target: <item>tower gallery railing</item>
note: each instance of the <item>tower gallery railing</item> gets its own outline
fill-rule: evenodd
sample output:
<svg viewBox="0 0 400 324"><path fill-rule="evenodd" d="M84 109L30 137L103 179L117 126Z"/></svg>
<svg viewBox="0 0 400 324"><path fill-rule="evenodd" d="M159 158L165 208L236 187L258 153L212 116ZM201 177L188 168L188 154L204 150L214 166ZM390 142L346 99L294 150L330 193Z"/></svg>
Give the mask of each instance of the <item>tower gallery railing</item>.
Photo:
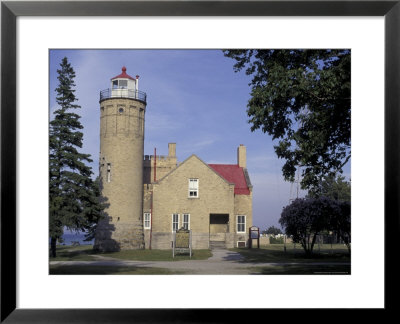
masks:
<svg viewBox="0 0 400 324"><path fill-rule="evenodd" d="M116 88L118 89L107 89L100 91L100 102L106 99L115 98L124 98L135 99L143 102L146 103L147 97L146 93L141 91L135 90Z"/></svg>

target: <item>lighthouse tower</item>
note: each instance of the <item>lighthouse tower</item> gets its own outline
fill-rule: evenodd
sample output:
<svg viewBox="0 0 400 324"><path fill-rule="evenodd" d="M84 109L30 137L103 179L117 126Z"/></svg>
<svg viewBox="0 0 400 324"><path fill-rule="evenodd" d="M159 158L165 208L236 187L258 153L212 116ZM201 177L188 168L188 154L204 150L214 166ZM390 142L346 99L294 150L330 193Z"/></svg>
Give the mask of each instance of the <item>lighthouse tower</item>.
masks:
<svg viewBox="0 0 400 324"><path fill-rule="evenodd" d="M104 219L99 222L96 234L94 248L103 251L114 251L130 249L144 249L143 214L143 165L144 143L144 125L146 105L146 94L138 90L139 76L134 78L126 73L126 67L122 67L122 73L111 79L110 88L100 92L100 157L99 164L102 199L106 206Z"/></svg>

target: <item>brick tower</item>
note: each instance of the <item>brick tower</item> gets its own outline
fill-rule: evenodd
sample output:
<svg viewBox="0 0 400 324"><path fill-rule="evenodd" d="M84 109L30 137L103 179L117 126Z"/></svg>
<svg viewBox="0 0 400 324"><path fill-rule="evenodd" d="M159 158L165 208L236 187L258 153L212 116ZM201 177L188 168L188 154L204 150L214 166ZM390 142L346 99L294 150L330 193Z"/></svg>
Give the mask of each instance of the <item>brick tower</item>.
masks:
<svg viewBox="0 0 400 324"><path fill-rule="evenodd" d="M144 125L146 105L146 94L138 90L139 75L134 78L126 74L126 68L122 67L122 73L111 79L111 88L100 92L100 151L99 170L102 196L107 207L105 211L105 217L99 224L96 233L94 248L103 251L113 251L144 248L143 219L143 165L144 143Z"/></svg>

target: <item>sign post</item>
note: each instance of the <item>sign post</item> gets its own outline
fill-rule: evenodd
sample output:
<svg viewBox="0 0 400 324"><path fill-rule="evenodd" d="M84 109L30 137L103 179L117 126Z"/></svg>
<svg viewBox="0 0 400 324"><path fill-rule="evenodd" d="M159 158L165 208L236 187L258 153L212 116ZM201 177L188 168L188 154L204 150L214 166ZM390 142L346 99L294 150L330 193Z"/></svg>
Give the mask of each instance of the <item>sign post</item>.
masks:
<svg viewBox="0 0 400 324"><path fill-rule="evenodd" d="M259 228L255 226L253 226L249 228L249 248L252 248L252 243L253 239L257 239L257 248L261 247L259 245Z"/></svg>

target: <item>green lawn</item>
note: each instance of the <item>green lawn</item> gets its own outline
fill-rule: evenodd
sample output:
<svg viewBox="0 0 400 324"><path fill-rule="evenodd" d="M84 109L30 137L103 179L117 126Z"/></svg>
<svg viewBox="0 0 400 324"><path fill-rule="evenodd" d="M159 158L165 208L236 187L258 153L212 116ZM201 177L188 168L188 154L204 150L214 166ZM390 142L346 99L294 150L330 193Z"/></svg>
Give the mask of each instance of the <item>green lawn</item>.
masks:
<svg viewBox="0 0 400 324"><path fill-rule="evenodd" d="M102 266L86 265L82 266L74 265L50 265L50 274L55 275L108 275L106 274L115 275L160 275L181 274L186 273L181 271L176 270L172 270L161 268L142 267L124 266Z"/></svg>
<svg viewBox="0 0 400 324"><path fill-rule="evenodd" d="M286 244L286 254L284 251L284 244L272 244L267 246L263 246L259 249L255 248L251 249L243 248L230 249L233 251L239 252L243 257L245 262L261 263L266 262L294 262L298 263L307 262L350 262L350 256L346 247L340 244L334 245L332 251L330 245L321 245L321 249L319 250L318 246L314 247L313 254L311 257L305 255L305 253L301 246L297 243L295 248L293 244Z"/></svg>
<svg viewBox="0 0 400 324"><path fill-rule="evenodd" d="M126 260L149 261L171 261L190 260L189 255L180 254L175 256L175 258L172 257L172 250L130 250L115 252L106 252L102 253L94 251L92 245L86 245L82 246L57 246L57 258L50 258L50 261L90 261L99 260L96 256L113 258L117 259ZM192 250L192 260L205 260L212 256L211 250Z"/></svg>
<svg viewBox="0 0 400 324"><path fill-rule="evenodd" d="M93 246L91 245L71 246L63 245L59 245L58 247L57 245L56 253L57 257L55 258L51 258L50 256L50 261L92 261L97 260L96 258L91 256L93 254Z"/></svg>
<svg viewBox="0 0 400 324"><path fill-rule="evenodd" d="M350 264L346 265L334 265L330 264L326 265L318 265L303 264L299 265L284 265L264 267L253 267L249 268L251 274L276 275L346 275L351 274L351 268Z"/></svg>

